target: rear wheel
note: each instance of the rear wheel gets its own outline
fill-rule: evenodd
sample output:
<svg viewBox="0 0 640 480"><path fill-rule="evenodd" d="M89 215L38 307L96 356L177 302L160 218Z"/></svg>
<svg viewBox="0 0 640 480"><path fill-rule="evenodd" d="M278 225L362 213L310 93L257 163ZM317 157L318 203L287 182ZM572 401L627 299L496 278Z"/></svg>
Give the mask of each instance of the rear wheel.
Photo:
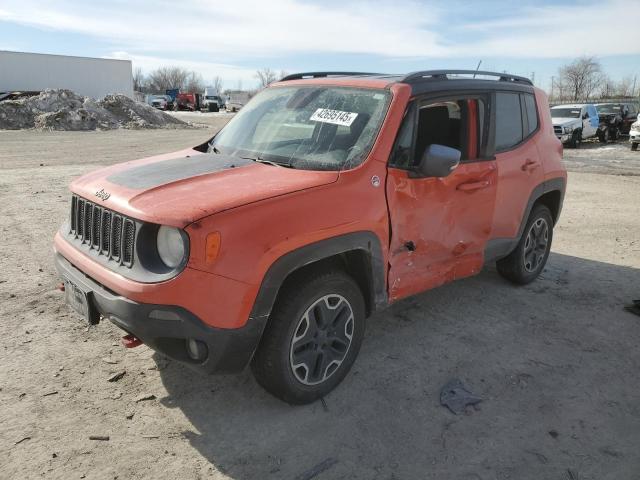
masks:
<svg viewBox="0 0 640 480"><path fill-rule="evenodd" d="M348 373L359 351L365 328L365 308L363 296L355 281L342 271L328 271L323 273L314 273L305 275L288 284L277 301L251 365L252 370L259 384L273 395L291 404L304 404L312 402L324 396L336 387Z"/></svg>
<svg viewBox="0 0 640 480"><path fill-rule="evenodd" d="M546 206L538 204L532 210L519 243L511 254L497 262L497 271L505 278L514 283L523 285L531 282L538 276L546 264L550 251L553 233L553 219L550 211Z"/></svg>

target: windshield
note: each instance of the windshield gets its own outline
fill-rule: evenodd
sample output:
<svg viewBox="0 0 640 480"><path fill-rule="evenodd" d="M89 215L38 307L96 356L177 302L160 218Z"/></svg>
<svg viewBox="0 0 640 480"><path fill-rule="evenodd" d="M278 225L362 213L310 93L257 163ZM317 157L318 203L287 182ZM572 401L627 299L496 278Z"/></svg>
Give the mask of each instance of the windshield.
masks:
<svg viewBox="0 0 640 480"><path fill-rule="evenodd" d="M555 108L555 107L551 109L551 114L552 118L580 118L580 108Z"/></svg>
<svg viewBox="0 0 640 480"><path fill-rule="evenodd" d="M599 104L601 105L596 105L596 107L599 113L609 114L614 113L618 114L621 110L619 104Z"/></svg>
<svg viewBox="0 0 640 480"><path fill-rule="evenodd" d="M372 146L386 112L390 93L382 90L320 86L303 86L299 87L275 87L266 89L254 97L210 143L209 151L259 160L265 160L295 168L315 170L339 170L353 167L361 163Z"/></svg>

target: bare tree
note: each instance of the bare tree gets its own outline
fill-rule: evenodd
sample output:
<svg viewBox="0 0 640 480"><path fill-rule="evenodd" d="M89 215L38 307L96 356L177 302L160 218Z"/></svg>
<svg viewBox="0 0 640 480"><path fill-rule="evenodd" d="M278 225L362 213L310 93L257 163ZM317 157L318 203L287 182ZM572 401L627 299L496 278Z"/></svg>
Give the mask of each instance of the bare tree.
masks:
<svg viewBox="0 0 640 480"><path fill-rule="evenodd" d="M140 92L144 92L146 85L146 80L141 67L136 67L133 72L133 87L134 91Z"/></svg>
<svg viewBox="0 0 640 480"><path fill-rule="evenodd" d="M274 71L269 68L264 68L256 71L255 77L258 81L258 87L263 88L267 87L271 83L277 80L277 75L275 71Z"/></svg>
<svg viewBox="0 0 640 480"><path fill-rule="evenodd" d="M281 79L289 75L289 73L285 70L281 70L279 75L278 79Z"/></svg>
<svg viewBox="0 0 640 480"><path fill-rule="evenodd" d="M222 94L223 86L223 81L221 77L219 76L214 76L212 80L211 86L215 89L218 94Z"/></svg>
<svg viewBox="0 0 640 480"><path fill-rule="evenodd" d="M184 88L187 92L200 93L204 91L204 82L202 77L199 73L193 72L189 72L189 73L185 81Z"/></svg>
<svg viewBox="0 0 640 480"><path fill-rule="evenodd" d="M560 68L559 73L560 78L559 82L562 86L561 91L565 92L569 95L570 99L575 101L586 100L590 97L601 83L603 79L602 69L598 60L594 57L583 56Z"/></svg>
<svg viewBox="0 0 640 480"><path fill-rule="evenodd" d="M155 70L149 74L149 87L154 92L163 94L168 89L185 89L190 73L186 70L179 67L164 66Z"/></svg>

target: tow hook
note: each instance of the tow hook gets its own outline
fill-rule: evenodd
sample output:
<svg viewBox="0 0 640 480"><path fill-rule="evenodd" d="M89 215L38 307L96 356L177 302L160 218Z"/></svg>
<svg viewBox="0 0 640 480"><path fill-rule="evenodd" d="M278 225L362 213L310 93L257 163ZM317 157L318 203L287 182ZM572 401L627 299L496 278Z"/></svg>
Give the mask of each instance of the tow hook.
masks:
<svg viewBox="0 0 640 480"><path fill-rule="evenodd" d="M134 348L143 344L143 342L139 339L133 335L129 334L122 337L121 341L124 347L129 348Z"/></svg>

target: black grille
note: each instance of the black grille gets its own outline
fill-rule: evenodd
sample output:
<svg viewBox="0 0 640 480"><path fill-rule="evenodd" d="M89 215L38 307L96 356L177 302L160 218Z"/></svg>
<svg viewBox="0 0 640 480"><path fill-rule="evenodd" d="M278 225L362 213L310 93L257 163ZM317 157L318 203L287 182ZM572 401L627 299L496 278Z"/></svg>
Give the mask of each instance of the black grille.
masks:
<svg viewBox="0 0 640 480"><path fill-rule="evenodd" d="M124 216L74 195L71 203L70 234L90 249L95 250L100 254L125 266L131 268L134 261L134 252L136 225L134 221Z"/></svg>
<svg viewBox="0 0 640 480"><path fill-rule="evenodd" d="M556 134L560 134L564 133L562 131L562 127L560 126L555 126L553 127L554 129L554 133Z"/></svg>

